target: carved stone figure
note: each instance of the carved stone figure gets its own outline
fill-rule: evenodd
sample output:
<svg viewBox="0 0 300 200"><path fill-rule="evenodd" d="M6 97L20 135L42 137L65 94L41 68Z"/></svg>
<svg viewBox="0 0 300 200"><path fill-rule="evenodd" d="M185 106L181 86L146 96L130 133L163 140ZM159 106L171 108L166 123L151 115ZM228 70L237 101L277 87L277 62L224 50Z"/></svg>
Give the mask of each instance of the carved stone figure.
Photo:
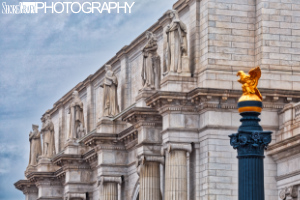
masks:
<svg viewBox="0 0 300 200"><path fill-rule="evenodd" d="M167 38L167 43L165 55L166 60L165 61L165 67L164 71L165 73L172 72L182 73L184 71L186 72L189 67L187 52L187 28L186 26L179 18L178 12L176 10L172 10L170 14L170 16L172 19L171 23L168 26L166 30Z"/></svg>
<svg viewBox="0 0 300 200"><path fill-rule="evenodd" d="M82 138L85 134L85 132L86 130L81 122L80 121L76 131L77 138Z"/></svg>
<svg viewBox="0 0 300 200"><path fill-rule="evenodd" d="M143 89L158 89L159 85L160 69L160 58L158 54L157 53L157 48L158 48L156 36L151 32L147 31L146 36L148 40L148 41L146 45L142 50L143 54L143 65L141 74L143 82Z"/></svg>
<svg viewBox="0 0 300 200"><path fill-rule="evenodd" d="M38 157L42 155L41 141L40 137L40 133L38 129L39 127L40 126L36 125L33 124L32 126L33 132L30 132L29 136L30 146L30 153L29 162L29 166L33 166L37 165L38 161Z"/></svg>
<svg viewBox="0 0 300 200"><path fill-rule="evenodd" d="M72 102L69 107L70 120L69 123L69 133L68 138L79 138L85 135L84 121L83 104L79 97L79 95L78 91L74 91L72 95Z"/></svg>
<svg viewBox="0 0 300 200"><path fill-rule="evenodd" d="M261 72L260 67L258 67L251 69L248 73L250 74L248 75L243 72L245 71L239 71L237 72L237 76L240 76L240 79L237 81L240 82L242 84L243 94L239 100L240 101L251 100L256 101L260 101L262 100L262 96L258 89L257 90L258 80L259 80L261 76Z"/></svg>
<svg viewBox="0 0 300 200"><path fill-rule="evenodd" d="M100 86L103 87L104 91L103 92L103 116L106 117L113 117L119 113L119 109L117 97L117 92L118 82L117 78L112 70L111 65L106 65L105 67L106 73L103 85Z"/></svg>
<svg viewBox="0 0 300 200"><path fill-rule="evenodd" d="M51 118L50 114L46 114L42 119L43 124L42 126L41 133L43 137L43 154L42 152L43 157L51 158L52 156L56 154L55 152L55 148L54 131L54 126L51 120Z"/></svg>

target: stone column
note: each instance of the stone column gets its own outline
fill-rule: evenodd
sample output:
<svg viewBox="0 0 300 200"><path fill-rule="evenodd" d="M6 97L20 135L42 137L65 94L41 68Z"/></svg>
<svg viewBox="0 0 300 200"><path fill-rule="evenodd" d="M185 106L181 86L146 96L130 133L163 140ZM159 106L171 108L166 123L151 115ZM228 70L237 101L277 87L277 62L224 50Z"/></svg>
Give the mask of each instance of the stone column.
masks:
<svg viewBox="0 0 300 200"><path fill-rule="evenodd" d="M122 181L121 177L101 177L101 189L100 200L118 200L120 195L121 191L118 191L120 187L118 187L122 182Z"/></svg>
<svg viewBox="0 0 300 200"><path fill-rule="evenodd" d="M165 190L164 192L165 196L165 200L189 200L189 190L188 186L189 176L188 171L189 173L188 166L189 168L188 160L189 154L192 150L192 148L190 144L169 144L167 150L166 158L165 175Z"/></svg>
<svg viewBox="0 0 300 200"><path fill-rule="evenodd" d="M140 187L139 200L161 200L162 198L161 192L160 189L160 164L164 164L164 158L160 156L142 156L141 158L140 173Z"/></svg>

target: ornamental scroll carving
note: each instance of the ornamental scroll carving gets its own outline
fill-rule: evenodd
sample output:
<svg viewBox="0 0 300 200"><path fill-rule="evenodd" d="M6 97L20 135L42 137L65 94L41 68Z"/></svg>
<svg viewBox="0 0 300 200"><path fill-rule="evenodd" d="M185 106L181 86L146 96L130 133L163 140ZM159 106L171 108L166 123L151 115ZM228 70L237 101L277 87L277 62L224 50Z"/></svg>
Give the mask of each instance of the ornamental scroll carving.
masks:
<svg viewBox="0 0 300 200"><path fill-rule="evenodd" d="M295 186L290 186L285 188L281 190L280 191L279 195L280 199L285 200L297 200L298 194L299 185Z"/></svg>
<svg viewBox="0 0 300 200"><path fill-rule="evenodd" d="M191 144L169 144L167 149L169 153L170 152L174 150L182 150L187 152L190 153L192 152L192 148Z"/></svg>

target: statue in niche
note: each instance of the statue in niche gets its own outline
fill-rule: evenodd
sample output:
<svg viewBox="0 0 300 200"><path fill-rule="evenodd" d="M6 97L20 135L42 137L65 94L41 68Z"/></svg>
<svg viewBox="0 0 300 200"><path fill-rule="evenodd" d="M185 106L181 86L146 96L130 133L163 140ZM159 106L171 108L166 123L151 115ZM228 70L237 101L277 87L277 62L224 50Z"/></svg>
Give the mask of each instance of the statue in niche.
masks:
<svg viewBox="0 0 300 200"><path fill-rule="evenodd" d="M103 87L103 116L106 117L113 117L119 113L119 109L117 97L117 92L118 82L117 78L112 70L112 69L111 65L105 65L105 68L106 72L103 84L99 87Z"/></svg>
<svg viewBox="0 0 300 200"><path fill-rule="evenodd" d="M45 157L50 158L56 154L55 149L54 129L54 126L51 120L51 118L50 114L46 114L42 119L43 124L42 126L41 133L43 137L43 151L42 156Z"/></svg>
<svg viewBox="0 0 300 200"><path fill-rule="evenodd" d="M157 53L157 48L158 48L156 36L151 32L147 31L146 34L148 41L146 45L142 50L143 54L143 65L141 74L143 82L143 89L157 89L159 88L160 68L160 58L158 54Z"/></svg>
<svg viewBox="0 0 300 200"><path fill-rule="evenodd" d="M72 94L72 102L69 107L70 120L69 123L69 133L68 137L69 139L74 138L80 138L85 135L84 121L83 104L79 97L79 95L78 91L74 91Z"/></svg>
<svg viewBox="0 0 300 200"><path fill-rule="evenodd" d="M172 19L171 23L167 26L166 32L167 36L167 41L165 53L165 65L164 74L167 74L169 72L175 72L179 73L186 72L190 72L189 67L189 61L187 53L187 28L186 26L179 18L178 12L176 10L172 10L170 13L170 18Z"/></svg>
<svg viewBox="0 0 300 200"><path fill-rule="evenodd" d="M30 132L29 136L30 146L30 153L29 162L29 166L34 166L38 164L38 157L42 155L41 141L40 134L39 129L38 131L39 126L33 124L32 126L33 132Z"/></svg>

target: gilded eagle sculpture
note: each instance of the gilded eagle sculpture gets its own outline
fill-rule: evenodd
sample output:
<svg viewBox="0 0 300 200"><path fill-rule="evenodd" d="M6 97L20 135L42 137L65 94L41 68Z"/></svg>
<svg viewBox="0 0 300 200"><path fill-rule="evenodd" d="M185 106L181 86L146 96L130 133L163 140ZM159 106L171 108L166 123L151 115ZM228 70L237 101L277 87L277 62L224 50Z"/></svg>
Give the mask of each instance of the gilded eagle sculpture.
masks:
<svg viewBox="0 0 300 200"><path fill-rule="evenodd" d="M262 101L262 96L258 89L257 88L258 82L261 76L261 72L260 67L257 67L252 69L248 72L249 74L249 75L243 72L245 71L239 71L237 72L237 76L240 76L240 79L237 81L240 82L242 85L243 95L240 97L239 102L244 101Z"/></svg>

